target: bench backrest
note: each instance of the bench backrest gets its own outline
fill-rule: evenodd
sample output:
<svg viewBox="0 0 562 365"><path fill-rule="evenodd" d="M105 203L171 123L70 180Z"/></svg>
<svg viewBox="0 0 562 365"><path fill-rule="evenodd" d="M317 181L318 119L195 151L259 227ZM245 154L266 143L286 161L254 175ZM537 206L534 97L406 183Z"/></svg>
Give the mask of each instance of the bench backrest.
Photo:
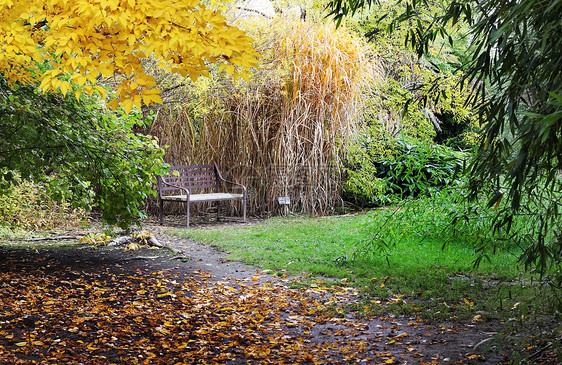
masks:
<svg viewBox="0 0 562 365"><path fill-rule="evenodd" d="M161 179L170 184L172 184L189 190L194 189L217 189L217 171L215 165L191 165L189 166L171 166L167 175L160 177L158 175L158 189L161 196L163 191L178 190L177 188L161 183Z"/></svg>

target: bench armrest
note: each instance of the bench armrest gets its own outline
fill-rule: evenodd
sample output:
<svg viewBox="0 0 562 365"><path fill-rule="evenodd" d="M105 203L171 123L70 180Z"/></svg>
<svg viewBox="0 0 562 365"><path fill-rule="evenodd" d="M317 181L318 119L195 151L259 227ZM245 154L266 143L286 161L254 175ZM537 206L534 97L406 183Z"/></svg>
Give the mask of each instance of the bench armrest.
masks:
<svg viewBox="0 0 562 365"><path fill-rule="evenodd" d="M183 187L181 187L165 181L165 178L161 176L159 176L159 178L160 182L168 186L174 187L175 188L179 190L185 191L187 196L191 196L189 195L191 194L189 190ZM159 189L159 193L160 197L163 197L161 189Z"/></svg>
<svg viewBox="0 0 562 365"><path fill-rule="evenodd" d="M244 185L230 181L226 180L221 177L220 180L228 184L229 184L241 187L243 190L245 196L246 193L246 187Z"/></svg>
<svg viewBox="0 0 562 365"><path fill-rule="evenodd" d="M241 187L243 190L244 195L246 195L246 188L244 185L230 181L224 179L220 173L220 172L215 162L214 167L215 165L215 170L219 179L220 180L228 184L229 184Z"/></svg>

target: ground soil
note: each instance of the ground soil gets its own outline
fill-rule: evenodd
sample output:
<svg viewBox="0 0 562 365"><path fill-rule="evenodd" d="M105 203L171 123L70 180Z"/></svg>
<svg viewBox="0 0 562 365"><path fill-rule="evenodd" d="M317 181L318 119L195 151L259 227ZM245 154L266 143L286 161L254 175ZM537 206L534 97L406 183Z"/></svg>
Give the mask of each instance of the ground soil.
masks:
<svg viewBox="0 0 562 365"><path fill-rule="evenodd" d="M26 256L32 263L36 258L52 272L62 272L71 270L75 272L130 272L132 276L139 269L151 271L172 270L187 277L193 277L195 273L208 272L212 280L229 281L233 282L254 277L260 278L254 285L268 281L288 285L289 278L281 278L261 273L258 268L251 267L242 263L226 260L226 253L214 247L167 234L166 230L182 227L182 221L168 218L166 225L160 226L153 220L148 220L143 228L151 232L165 248L155 249L144 248L136 251L124 251L122 247L110 248L96 248L89 246L77 246L43 245L21 248L21 242L16 245L11 245L4 241L0 248L0 271L6 270L13 263ZM367 344L366 348L361 349L359 359L380 359L362 361L368 363L382 363L380 354L386 354L385 360L392 354L393 363L403 363L418 364L427 363L450 364L460 363L467 364L499 364L510 360L505 353L481 353L484 346L475 349L475 345L497 333L500 323L456 323L452 322L432 323L417 318L395 317L355 318L353 314L342 315L340 319L316 325L304 333L299 333L299 327L291 328L291 336L307 336L314 342L350 343L350 340L362 340ZM218 228L221 223L202 223L193 225L208 229ZM345 326L349 327L350 323L359 330L352 333L338 331ZM330 300L330 296L320 295L312 290L310 294L322 300ZM338 362L348 363L353 361L342 357ZM241 224L231 222L221 224ZM26 270L24 265L20 270ZM251 221L247 225L256 223Z"/></svg>

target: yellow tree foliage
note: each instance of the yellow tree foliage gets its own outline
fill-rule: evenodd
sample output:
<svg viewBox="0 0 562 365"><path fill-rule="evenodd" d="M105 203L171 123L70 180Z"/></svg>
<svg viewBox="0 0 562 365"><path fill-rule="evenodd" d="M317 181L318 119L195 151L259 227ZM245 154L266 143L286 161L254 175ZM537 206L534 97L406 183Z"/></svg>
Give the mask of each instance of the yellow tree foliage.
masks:
<svg viewBox="0 0 562 365"><path fill-rule="evenodd" d="M0 72L11 83L27 83L40 81L40 89L44 91L53 90L66 94L73 89L78 98L84 92L90 95L97 92L105 97L106 90L97 83L101 77L114 77L116 98L109 104L114 108L121 104L128 113L133 107L161 101L154 78L143 71L142 60L152 56L162 61L162 65L166 70L196 79L207 72L211 63L224 62L222 67L228 74L245 76L248 68L256 64L257 53L252 46L252 39L241 30L227 23L220 3L197 0L0 0ZM37 72L37 64L49 62L48 72Z"/></svg>

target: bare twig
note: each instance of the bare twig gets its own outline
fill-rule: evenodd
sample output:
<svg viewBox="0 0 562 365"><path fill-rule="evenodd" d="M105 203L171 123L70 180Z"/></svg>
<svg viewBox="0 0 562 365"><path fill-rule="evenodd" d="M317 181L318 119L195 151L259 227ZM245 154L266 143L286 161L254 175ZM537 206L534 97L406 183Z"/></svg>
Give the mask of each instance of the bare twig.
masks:
<svg viewBox="0 0 562 365"><path fill-rule="evenodd" d="M67 240L74 240L82 238L85 235L63 235L65 236L61 236L45 237L33 238L21 239L21 241L31 242L42 241L46 241Z"/></svg>

